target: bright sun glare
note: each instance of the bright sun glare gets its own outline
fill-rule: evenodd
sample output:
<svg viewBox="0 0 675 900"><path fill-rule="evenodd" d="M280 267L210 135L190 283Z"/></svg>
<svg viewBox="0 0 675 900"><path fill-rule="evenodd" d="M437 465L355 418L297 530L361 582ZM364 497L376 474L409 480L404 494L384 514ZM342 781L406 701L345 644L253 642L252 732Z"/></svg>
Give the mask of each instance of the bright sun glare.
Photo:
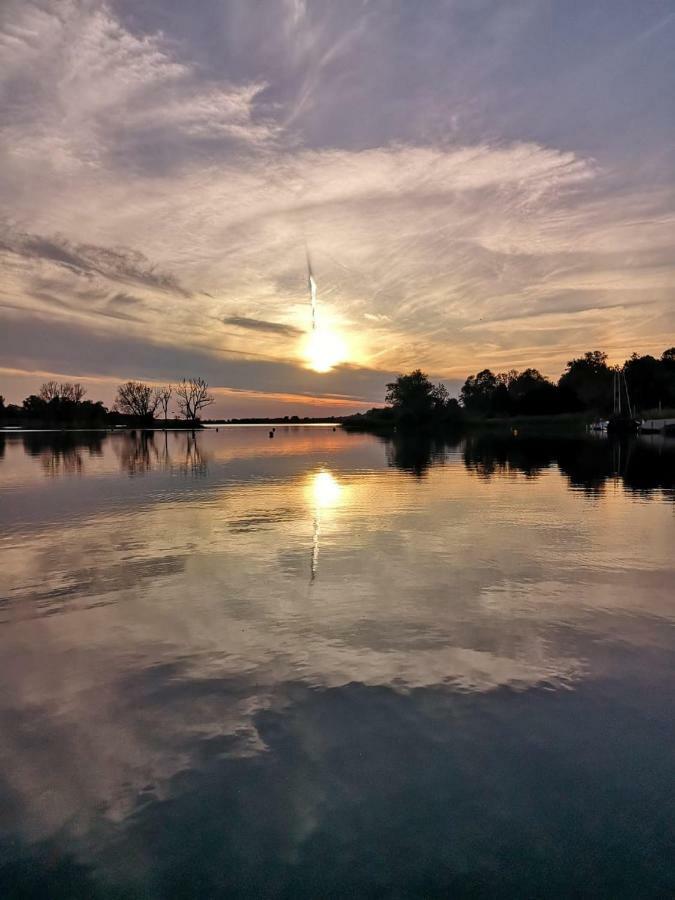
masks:
<svg viewBox="0 0 675 900"><path fill-rule="evenodd" d="M342 487L329 471L324 470L314 473L311 482L311 492L314 503L318 509L329 508L333 507L338 504L342 491Z"/></svg>
<svg viewBox="0 0 675 900"><path fill-rule="evenodd" d="M334 332L319 328L312 331L307 341L305 349L305 356L310 367L317 372L328 372L346 358L346 347L342 338Z"/></svg>

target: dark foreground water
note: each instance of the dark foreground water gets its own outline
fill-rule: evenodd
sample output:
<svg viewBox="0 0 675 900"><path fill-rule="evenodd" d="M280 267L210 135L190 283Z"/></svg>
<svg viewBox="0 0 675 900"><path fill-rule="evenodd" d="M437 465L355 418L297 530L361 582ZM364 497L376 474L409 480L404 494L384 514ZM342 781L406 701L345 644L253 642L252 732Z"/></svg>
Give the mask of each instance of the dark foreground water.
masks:
<svg viewBox="0 0 675 900"><path fill-rule="evenodd" d="M468 438L456 444L383 441L324 428L283 429L221 428L218 433L90 436L17 435L0 440L0 898L79 898L577 897L662 898L674 896L675 449L667 443Z"/></svg>

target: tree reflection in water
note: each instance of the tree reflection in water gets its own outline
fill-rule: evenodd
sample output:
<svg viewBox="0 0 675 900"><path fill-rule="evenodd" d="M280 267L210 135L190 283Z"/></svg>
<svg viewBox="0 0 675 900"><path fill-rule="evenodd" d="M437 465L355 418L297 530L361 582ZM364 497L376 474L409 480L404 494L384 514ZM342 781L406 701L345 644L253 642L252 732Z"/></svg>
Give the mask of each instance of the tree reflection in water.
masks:
<svg viewBox="0 0 675 900"><path fill-rule="evenodd" d="M407 433L403 432L392 437L385 438L386 454L388 465L405 470L421 478L432 465L443 465L447 461L449 452L461 443L461 435L443 437L433 436L428 433Z"/></svg>
<svg viewBox="0 0 675 900"><path fill-rule="evenodd" d="M112 434L101 432L33 432L21 434L24 450L31 457L38 458L45 474L51 477L84 474L89 459L102 457L107 446L111 446L119 462L120 468L130 476L140 476L152 471L172 471L192 477L204 477L208 471L208 456L200 445L198 433L185 431L175 432L158 432L139 430Z"/></svg>
<svg viewBox="0 0 675 900"><path fill-rule="evenodd" d="M32 432L22 434L24 450L30 456L39 458L42 467L46 475L52 477L63 475L83 474L85 466L85 459L93 457L100 457L103 452L103 444L105 437L104 433L49 432Z"/></svg>
<svg viewBox="0 0 675 900"><path fill-rule="evenodd" d="M588 493L602 493L609 482L618 482L631 492L662 491L675 498L675 439L658 436L640 436L620 441L599 437L572 437L474 433L442 437L420 434L403 434L378 438L383 443L387 465L422 479L431 467L445 465L460 458L467 471L478 478L488 480L495 476L513 473L533 479L554 466L567 477L570 486ZM106 448L112 448L122 471L131 476L141 476L154 471L172 472L193 478L207 477L210 457L204 432L179 431L173 432L139 430L123 433L85 432L24 432L21 437L26 454L38 460L45 474L51 477L85 474L89 460L104 456ZM6 443L0 435L0 456Z"/></svg>
<svg viewBox="0 0 675 900"><path fill-rule="evenodd" d="M137 431L123 435L123 440L114 444L121 468L131 476L141 475L154 470L176 472L193 477L204 477L208 471L208 463L207 456L200 445L198 434L192 431L170 432Z"/></svg>
<svg viewBox="0 0 675 900"><path fill-rule="evenodd" d="M445 464L453 451L460 453L467 471L482 479L488 480L497 475L516 473L536 479L543 471L555 466L568 478L571 487L590 493L601 493L609 482L621 482L626 490L645 493L658 489L675 498L675 441L667 438L642 436L621 441L592 437L543 437L485 434L470 434L462 438L452 437L448 439L404 435L385 438L387 463L421 478L431 466Z"/></svg>

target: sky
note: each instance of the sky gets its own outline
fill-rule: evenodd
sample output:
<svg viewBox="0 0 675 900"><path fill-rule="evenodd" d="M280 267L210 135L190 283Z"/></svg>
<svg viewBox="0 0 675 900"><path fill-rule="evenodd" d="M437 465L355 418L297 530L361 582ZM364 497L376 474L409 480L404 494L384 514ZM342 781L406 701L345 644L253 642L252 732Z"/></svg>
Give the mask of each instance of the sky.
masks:
<svg viewBox="0 0 675 900"><path fill-rule="evenodd" d="M91 397L111 403L118 383L134 378L157 384L202 375L216 396L212 416L341 414L383 403L386 381L418 366L456 392L466 376L487 366L497 371L533 366L556 378L570 358L597 347L619 362L632 352L659 354L675 342L675 2L668 0L340 0L42 0L2 0L0 12L0 393L17 402L48 378L83 381ZM328 372L312 369L312 322L307 280L307 252L318 288L317 325L332 350L341 343L343 359Z"/></svg>

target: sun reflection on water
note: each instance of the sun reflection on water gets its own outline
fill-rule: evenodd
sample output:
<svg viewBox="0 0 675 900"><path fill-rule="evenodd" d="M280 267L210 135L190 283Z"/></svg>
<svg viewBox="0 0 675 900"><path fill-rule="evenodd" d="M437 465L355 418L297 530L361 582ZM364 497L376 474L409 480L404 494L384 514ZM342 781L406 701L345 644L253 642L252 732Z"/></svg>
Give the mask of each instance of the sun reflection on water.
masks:
<svg viewBox="0 0 675 900"><path fill-rule="evenodd" d="M311 482L311 488L312 498L316 507L321 509L328 508L332 508L339 505L344 490L342 485L336 480L332 473L326 470L322 470L313 474Z"/></svg>
<svg viewBox="0 0 675 900"><path fill-rule="evenodd" d="M344 501L345 491L344 486L339 483L329 470L321 470L313 473L310 477L308 488L309 500L313 508L313 533L310 575L310 583L314 581L318 573L318 567L320 547L320 539L322 520L322 514L337 507Z"/></svg>

